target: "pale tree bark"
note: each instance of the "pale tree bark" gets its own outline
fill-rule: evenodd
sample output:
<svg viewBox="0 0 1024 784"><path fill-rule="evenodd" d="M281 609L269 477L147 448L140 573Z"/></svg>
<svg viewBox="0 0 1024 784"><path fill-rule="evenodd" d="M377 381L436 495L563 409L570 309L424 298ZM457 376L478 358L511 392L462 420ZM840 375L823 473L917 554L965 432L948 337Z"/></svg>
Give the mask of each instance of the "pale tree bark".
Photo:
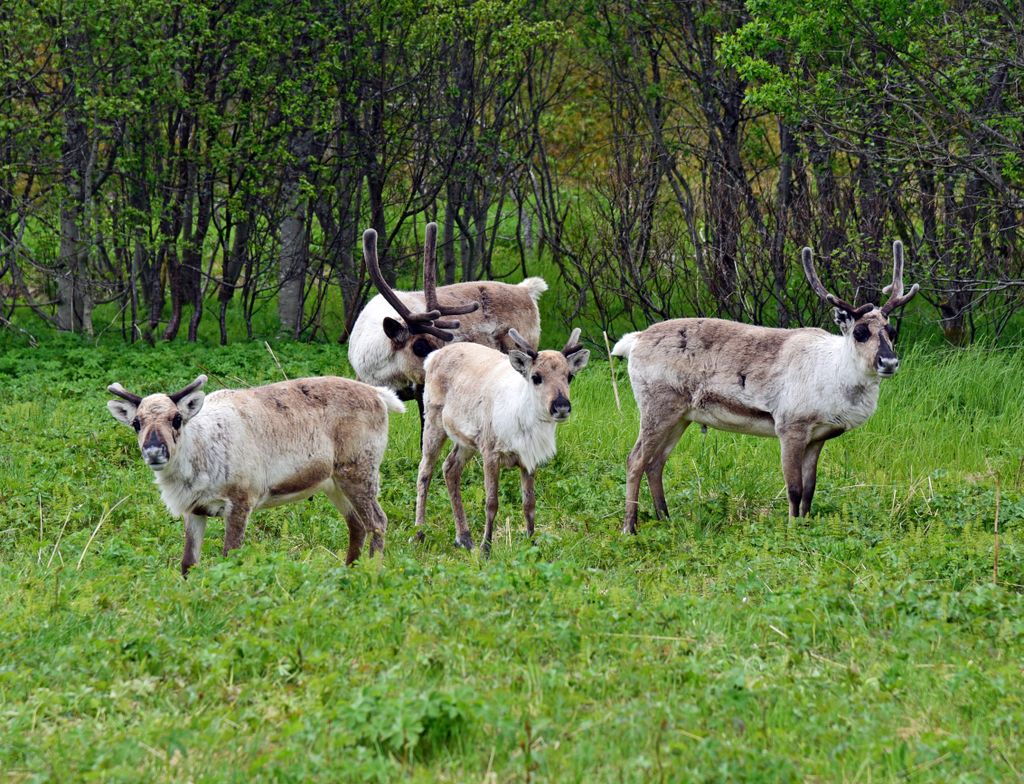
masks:
<svg viewBox="0 0 1024 784"><path fill-rule="evenodd" d="M305 281L309 260L309 251L307 225L308 200L302 191L303 180L308 171L308 162L312 146L312 133L307 130L299 130L294 133L289 142L289 151L292 161L286 166L282 194L285 206L280 228L280 242L278 313L281 332L297 339L302 329Z"/></svg>

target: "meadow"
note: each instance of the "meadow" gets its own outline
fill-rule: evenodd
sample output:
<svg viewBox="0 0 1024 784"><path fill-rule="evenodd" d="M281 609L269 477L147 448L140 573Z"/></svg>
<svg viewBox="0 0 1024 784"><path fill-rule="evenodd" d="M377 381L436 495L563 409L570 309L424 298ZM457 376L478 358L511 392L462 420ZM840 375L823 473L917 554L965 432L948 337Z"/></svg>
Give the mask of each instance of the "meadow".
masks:
<svg viewBox="0 0 1024 784"><path fill-rule="evenodd" d="M505 472L492 558L458 550L443 481L432 485L427 540L410 544L419 446L416 414L393 415L380 499L390 521L385 556L344 567L347 527L324 496L253 515L243 549L221 557L223 522L211 519L201 562L186 581L180 578L181 524L164 509L130 431L109 417L105 385L116 380L139 393L180 387L203 371L211 389L328 373L350 374L342 346L283 342L210 345L135 346L49 334L34 348L17 333L0 334L0 768L2 781L295 781L606 782L675 781L1014 781L1024 776L1024 442L1024 351L904 346L900 374L884 383L878 411L866 425L824 447L813 517L789 520L776 441L690 428L667 466L665 480L672 520L655 522L645 486L638 537L620 535L625 458L636 436L637 414L622 365L618 367L622 412L615 410L608 363L598 353L573 384L573 417L559 432L559 456L538 472L537 536L525 539L515 472ZM483 525L483 491L478 463L465 476L465 499L477 541Z"/></svg>

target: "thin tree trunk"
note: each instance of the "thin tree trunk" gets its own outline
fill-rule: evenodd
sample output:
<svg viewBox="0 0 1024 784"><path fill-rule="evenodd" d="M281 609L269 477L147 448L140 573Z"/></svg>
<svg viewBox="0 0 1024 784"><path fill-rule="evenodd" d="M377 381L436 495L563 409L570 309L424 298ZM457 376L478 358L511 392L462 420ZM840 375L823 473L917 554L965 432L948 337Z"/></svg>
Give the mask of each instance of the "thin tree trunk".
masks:
<svg viewBox="0 0 1024 784"><path fill-rule="evenodd" d="M280 244L278 310L281 333L297 339L302 331L306 279L309 263L309 235L307 223L308 201L303 192L303 183L310 170L310 164L314 154L314 132L307 126L299 126L290 131L287 145L288 161L284 169L282 188L282 198L284 205L284 215L280 225ZM306 84L305 95L309 97L309 90Z"/></svg>
<svg viewBox="0 0 1024 784"><path fill-rule="evenodd" d="M231 249L223 269L222 280L219 288L218 295L220 306L219 311L220 339L221 345L227 345L228 341L226 319L226 312L229 304L233 298L239 278L247 258L249 237L252 229L252 217L248 197L243 203L243 214L234 227L234 235L232 239Z"/></svg>
<svg viewBox="0 0 1024 784"><path fill-rule="evenodd" d="M455 214L458 209L458 198L454 178L450 178L447 184L447 198L445 204L443 227L442 253L444 272L444 283L448 285L455 283L456 277L456 256L455 252L456 226Z"/></svg>
<svg viewBox="0 0 1024 784"><path fill-rule="evenodd" d="M89 149L89 143L77 90L76 74L70 63L65 72L64 98L65 102L62 153L62 178L65 192L60 211L60 243L57 279L57 327L63 331L92 333L91 303L88 291L88 258L83 225L88 197L86 177ZM76 33L63 42L64 55L69 63L74 59L76 49L82 45L82 34Z"/></svg>
<svg viewBox="0 0 1024 784"><path fill-rule="evenodd" d="M773 274L773 292L777 307L777 326L785 328L790 325L790 316L786 301L786 283L788 266L785 259L785 238L788 227L792 196L792 184L791 179L793 159L799 151L794 138L786 123L779 120L780 146L780 158L775 227L771 247L771 263Z"/></svg>

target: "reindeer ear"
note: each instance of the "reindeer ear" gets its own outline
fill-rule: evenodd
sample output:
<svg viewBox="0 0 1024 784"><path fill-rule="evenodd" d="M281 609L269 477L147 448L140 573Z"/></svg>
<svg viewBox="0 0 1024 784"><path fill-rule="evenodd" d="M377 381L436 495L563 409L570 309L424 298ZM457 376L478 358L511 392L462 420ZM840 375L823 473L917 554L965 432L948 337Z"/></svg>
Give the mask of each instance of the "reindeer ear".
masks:
<svg viewBox="0 0 1024 784"><path fill-rule="evenodd" d="M532 367L533 359L525 353L515 349L511 349L508 355L510 363L515 370L521 374L524 378L528 376Z"/></svg>
<svg viewBox="0 0 1024 784"><path fill-rule="evenodd" d="M205 393L200 389L196 389L178 401L176 405L184 421L187 422L197 414L202 408L205 398Z"/></svg>
<svg viewBox="0 0 1024 784"><path fill-rule="evenodd" d="M589 359L590 353L588 349L580 349L567 355L566 358L572 373L577 373L585 367Z"/></svg>
<svg viewBox="0 0 1024 784"><path fill-rule="evenodd" d="M386 335L392 342L399 346L403 345L410 339L410 333L407 327L402 323L390 317L383 318L383 328Z"/></svg>
<svg viewBox="0 0 1024 784"><path fill-rule="evenodd" d="M130 426L136 415L138 406L126 400L109 400L107 404L108 409L115 419L124 424Z"/></svg>
<svg viewBox="0 0 1024 784"><path fill-rule="evenodd" d="M839 326L841 331L844 335L849 334L853 326L855 319L852 314L841 308L837 307L833 309L833 316L835 323Z"/></svg>

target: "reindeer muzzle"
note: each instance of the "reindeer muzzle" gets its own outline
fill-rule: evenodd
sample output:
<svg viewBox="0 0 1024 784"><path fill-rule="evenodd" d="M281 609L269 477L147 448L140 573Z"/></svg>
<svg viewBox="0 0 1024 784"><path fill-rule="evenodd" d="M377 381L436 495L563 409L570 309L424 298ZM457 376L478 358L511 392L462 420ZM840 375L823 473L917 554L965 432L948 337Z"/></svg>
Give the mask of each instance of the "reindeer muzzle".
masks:
<svg viewBox="0 0 1024 784"><path fill-rule="evenodd" d="M563 395L559 394L552 403L549 410L552 418L559 422L565 421L569 418L571 411L571 405L569 400Z"/></svg>
<svg viewBox="0 0 1024 784"><path fill-rule="evenodd" d="M154 432L149 435L141 447L142 456L145 463L154 471L159 471L166 467L169 460L169 453L166 443Z"/></svg>
<svg viewBox="0 0 1024 784"><path fill-rule="evenodd" d="M900 361L896 356L890 357L879 357L876 364L876 371L879 376L884 377L890 377L896 374L900 364Z"/></svg>
<svg viewBox="0 0 1024 784"><path fill-rule="evenodd" d="M875 370L880 377L892 377L897 371L900 364L900 360L888 343L885 337L880 336L880 344L875 359Z"/></svg>

